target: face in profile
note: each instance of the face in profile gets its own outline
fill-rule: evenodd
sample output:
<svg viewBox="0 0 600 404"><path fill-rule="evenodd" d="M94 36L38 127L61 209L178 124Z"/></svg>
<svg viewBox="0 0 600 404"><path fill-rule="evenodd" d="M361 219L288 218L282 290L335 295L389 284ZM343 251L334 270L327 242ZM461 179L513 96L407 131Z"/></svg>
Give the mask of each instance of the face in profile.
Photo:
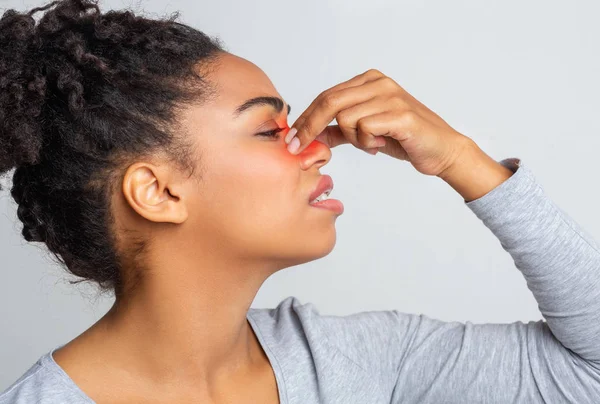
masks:
<svg viewBox="0 0 600 404"><path fill-rule="evenodd" d="M289 153L284 138L289 130L288 106L264 72L254 64L242 58L226 53L219 59L218 67L206 77L216 86L216 98L201 105L187 107L180 116L185 132L195 141L200 181L189 181L187 193L189 215L184 224L189 243L200 251L220 254L236 261L264 264L275 269L295 265L325 256L333 249L336 239L335 222L339 214L333 211L309 205L309 197L316 187L322 174L319 170L331 159L331 149L317 140L296 156ZM257 97L273 97L283 102L255 104L239 112L235 111L246 102Z"/></svg>

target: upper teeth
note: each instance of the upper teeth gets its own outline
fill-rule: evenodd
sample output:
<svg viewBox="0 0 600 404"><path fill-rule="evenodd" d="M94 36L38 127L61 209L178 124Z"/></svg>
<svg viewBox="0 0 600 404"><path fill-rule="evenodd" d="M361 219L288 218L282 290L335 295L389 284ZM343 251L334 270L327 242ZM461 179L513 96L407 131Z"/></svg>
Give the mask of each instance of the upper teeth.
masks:
<svg viewBox="0 0 600 404"><path fill-rule="evenodd" d="M325 191L311 202L311 203L318 202L322 200L327 199L327 198L331 192L331 189L329 189Z"/></svg>

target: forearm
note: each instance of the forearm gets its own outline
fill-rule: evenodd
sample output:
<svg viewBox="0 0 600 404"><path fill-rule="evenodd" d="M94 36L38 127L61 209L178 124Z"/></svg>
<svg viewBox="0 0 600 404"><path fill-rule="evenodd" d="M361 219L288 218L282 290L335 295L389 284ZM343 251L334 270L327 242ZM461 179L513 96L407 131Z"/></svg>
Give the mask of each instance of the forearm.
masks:
<svg viewBox="0 0 600 404"><path fill-rule="evenodd" d="M510 170L496 161L479 148L477 144L469 138L465 138L465 144L462 149L460 156L454 164L438 176L447 183L463 197L466 203L479 198L486 194L509 178L514 173Z"/></svg>
<svg viewBox="0 0 600 404"><path fill-rule="evenodd" d="M504 249L511 254L517 267L521 270L551 330L561 343L588 360L600 361L600 350L597 345L600 341L600 328L596 321L600 316L600 291L596 288L600 283L600 254L596 242L581 227L546 196L531 172L520 167L519 175L487 155L469 138L459 160L440 176L464 198L465 202L494 233L499 239Z"/></svg>
<svg viewBox="0 0 600 404"><path fill-rule="evenodd" d="M506 165L517 169L511 177L483 196L466 204L498 238L502 247L512 256L516 266L522 273L537 302L538 306L554 336L566 347L588 361L593 362L600 371L600 293L600 250L595 240L577 223L556 205L546 194L531 172L519 159L512 158L503 160Z"/></svg>

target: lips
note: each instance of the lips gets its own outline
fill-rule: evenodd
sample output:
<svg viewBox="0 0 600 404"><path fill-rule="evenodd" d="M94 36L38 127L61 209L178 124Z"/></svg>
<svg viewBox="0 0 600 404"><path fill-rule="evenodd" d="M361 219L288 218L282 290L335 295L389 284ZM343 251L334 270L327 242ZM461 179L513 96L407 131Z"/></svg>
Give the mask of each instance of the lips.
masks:
<svg viewBox="0 0 600 404"><path fill-rule="evenodd" d="M308 201L309 203L312 201L324 192L328 190L332 190L333 188L333 182L332 178L328 175L322 175L320 178L316 187L312 192L309 197Z"/></svg>

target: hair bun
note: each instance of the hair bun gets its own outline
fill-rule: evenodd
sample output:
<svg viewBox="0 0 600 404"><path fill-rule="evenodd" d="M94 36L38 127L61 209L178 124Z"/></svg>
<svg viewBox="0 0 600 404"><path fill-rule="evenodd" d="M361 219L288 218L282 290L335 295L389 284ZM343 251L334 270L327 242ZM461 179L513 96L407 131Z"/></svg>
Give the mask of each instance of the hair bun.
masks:
<svg viewBox="0 0 600 404"><path fill-rule="evenodd" d="M125 265L131 260L138 260L147 248L146 235L129 234L121 244L112 201L127 165L160 151L178 169L193 175L198 164L193 139L181 130L177 112L182 105L200 103L215 97L217 89L208 77L211 68L216 68L218 59L223 49L219 41L192 27L176 22L177 13L168 18L152 19L126 11L111 10L103 14L94 0L57 0L23 13L10 10L0 15L0 175L14 167L11 195L17 204L17 216L23 224L22 234L27 241L43 242L59 264L79 278L75 283L87 280L96 282L102 290L114 290L117 295L132 286L129 275L123 277ZM34 13L49 9L36 21Z"/></svg>

